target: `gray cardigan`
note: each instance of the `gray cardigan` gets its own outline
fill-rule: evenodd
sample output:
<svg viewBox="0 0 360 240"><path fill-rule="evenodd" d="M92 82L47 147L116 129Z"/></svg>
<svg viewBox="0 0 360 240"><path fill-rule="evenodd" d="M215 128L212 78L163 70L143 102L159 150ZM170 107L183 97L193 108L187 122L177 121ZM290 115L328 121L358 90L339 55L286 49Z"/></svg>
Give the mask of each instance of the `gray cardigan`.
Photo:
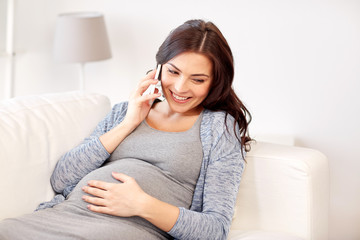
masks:
<svg viewBox="0 0 360 240"><path fill-rule="evenodd" d="M244 169L244 160L241 154L241 147L233 132L234 127L233 118L228 114L225 125L225 112L215 112L205 109L200 128L200 134L203 150L203 160L198 180L195 189L191 207L190 209L180 208L180 214L174 226L168 233L176 239L226 239L229 231L233 215L235 202L242 173ZM51 177L51 183L55 191L62 194L57 195L52 201L40 204L39 209L50 207L62 202L84 176L94 170L100 167L110 155L103 146L98 137L107 132L120 123L124 119L127 109L128 102L122 102L114 106L111 112L107 115L105 119L99 123L93 133L78 146L63 155L57 164Z"/></svg>

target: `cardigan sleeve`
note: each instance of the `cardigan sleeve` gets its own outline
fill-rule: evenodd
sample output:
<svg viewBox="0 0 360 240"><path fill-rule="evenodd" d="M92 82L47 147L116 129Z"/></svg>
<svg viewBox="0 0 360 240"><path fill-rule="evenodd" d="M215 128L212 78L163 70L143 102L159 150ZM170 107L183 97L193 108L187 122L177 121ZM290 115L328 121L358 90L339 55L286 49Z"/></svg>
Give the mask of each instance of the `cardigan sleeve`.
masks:
<svg viewBox="0 0 360 240"><path fill-rule="evenodd" d="M229 131L224 127L223 131L213 144L209 156L209 161L205 175L203 190L202 209L200 212L180 208L180 214L173 228L168 233L177 239L226 239L229 231L233 215L236 198L244 166L244 161L241 154L241 147L239 142L232 133L233 127L228 127Z"/></svg>
<svg viewBox="0 0 360 240"><path fill-rule="evenodd" d="M85 138L83 142L63 155L57 163L50 179L52 187L56 192L61 193L65 196L70 193L74 186L86 175L92 171L100 167L110 155L99 140L99 137L111 129L123 120L126 113L127 105L125 101L124 103L116 104L108 115L97 125L95 129L89 137Z"/></svg>

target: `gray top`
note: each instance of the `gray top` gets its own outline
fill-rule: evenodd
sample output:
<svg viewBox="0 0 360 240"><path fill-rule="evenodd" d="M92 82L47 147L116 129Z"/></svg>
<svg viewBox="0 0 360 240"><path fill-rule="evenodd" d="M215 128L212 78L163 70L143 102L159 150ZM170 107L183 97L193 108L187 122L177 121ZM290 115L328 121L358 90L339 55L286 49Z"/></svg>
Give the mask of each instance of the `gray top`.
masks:
<svg viewBox="0 0 360 240"><path fill-rule="evenodd" d="M122 142L113 153L109 159L110 162L120 159L138 159L150 163L158 168L173 181L179 183L182 187L188 191L193 192L198 178L201 165L201 161L203 156L200 138L200 125L202 114L201 114L191 129L183 132L166 132L157 130L151 127L144 120L133 133L126 138Z"/></svg>
<svg viewBox="0 0 360 240"><path fill-rule="evenodd" d="M0 224L1 235L4 228L10 229L7 234L16 234L7 236L10 239L19 239L23 236L31 236L35 238L40 236L44 239L57 239L63 235L58 236L47 229L55 229L62 233L70 231L74 237L78 234L80 239L93 239L99 230L98 226L106 226L107 231L101 231L101 239L161 239L172 238L167 234L140 217L125 218L95 213L86 208L87 204L80 198L85 194L81 189L90 180L99 180L108 182L119 183L116 179L112 178L111 172L121 172L133 177L145 192L163 201L173 205L189 209L191 205L193 194L199 175L203 156L200 132L201 114L191 129L183 132L166 132L153 129L144 121L119 145L102 167L91 172L80 181L64 202L51 208L21 217L22 221L7 220ZM39 222L34 226L25 226L35 222Z"/></svg>
<svg viewBox="0 0 360 240"><path fill-rule="evenodd" d="M200 140L200 125L202 113L192 128L187 131L181 132L166 132L157 130L152 128L144 121L128 136L127 136L111 155L111 157L105 162L105 166L95 170L83 178L67 198L68 201L86 207L87 203L83 202L81 197L85 193L80 189L90 180L99 180L116 183L120 182L111 176L112 171L124 173L134 178L143 190L150 195L163 201L179 207L190 208L194 189L198 178L202 160L202 146Z"/></svg>

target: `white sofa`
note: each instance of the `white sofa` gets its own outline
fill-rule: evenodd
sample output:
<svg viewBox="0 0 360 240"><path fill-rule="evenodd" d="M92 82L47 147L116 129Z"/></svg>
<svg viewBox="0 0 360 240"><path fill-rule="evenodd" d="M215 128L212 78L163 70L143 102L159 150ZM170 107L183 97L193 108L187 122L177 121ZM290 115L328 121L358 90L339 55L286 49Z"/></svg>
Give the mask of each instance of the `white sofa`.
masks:
<svg viewBox="0 0 360 240"><path fill-rule="evenodd" d="M49 182L50 176L56 162L62 154L82 141L84 137L91 133L95 126L111 109L109 99L104 95L76 92L19 97L0 102L0 220L6 218L32 212L40 202L51 199L54 194ZM246 157L248 163L239 190L236 210L231 228L229 240L326 240L328 229L328 197L329 193L328 172L328 165L326 157L316 150L261 142L256 142Z"/></svg>

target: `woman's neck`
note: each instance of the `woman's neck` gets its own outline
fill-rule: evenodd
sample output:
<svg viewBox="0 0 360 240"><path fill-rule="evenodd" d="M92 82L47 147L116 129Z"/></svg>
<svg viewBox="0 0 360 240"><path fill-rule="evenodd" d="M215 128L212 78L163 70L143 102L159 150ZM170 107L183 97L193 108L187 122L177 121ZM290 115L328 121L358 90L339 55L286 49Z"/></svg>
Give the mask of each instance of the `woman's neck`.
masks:
<svg viewBox="0 0 360 240"><path fill-rule="evenodd" d="M156 103L150 111L146 119L147 124L152 127L159 130L173 132L180 132L189 130L194 124L201 113L203 109L202 107L183 113L175 112L171 110L166 102L160 102Z"/></svg>
<svg viewBox="0 0 360 240"><path fill-rule="evenodd" d="M160 114L165 118L175 119L178 118L183 118L190 117L199 116L202 111L203 111L203 107L199 105L197 108L184 112L177 112L171 109L169 105L166 101L162 102L158 102L154 104L151 110L153 110Z"/></svg>

